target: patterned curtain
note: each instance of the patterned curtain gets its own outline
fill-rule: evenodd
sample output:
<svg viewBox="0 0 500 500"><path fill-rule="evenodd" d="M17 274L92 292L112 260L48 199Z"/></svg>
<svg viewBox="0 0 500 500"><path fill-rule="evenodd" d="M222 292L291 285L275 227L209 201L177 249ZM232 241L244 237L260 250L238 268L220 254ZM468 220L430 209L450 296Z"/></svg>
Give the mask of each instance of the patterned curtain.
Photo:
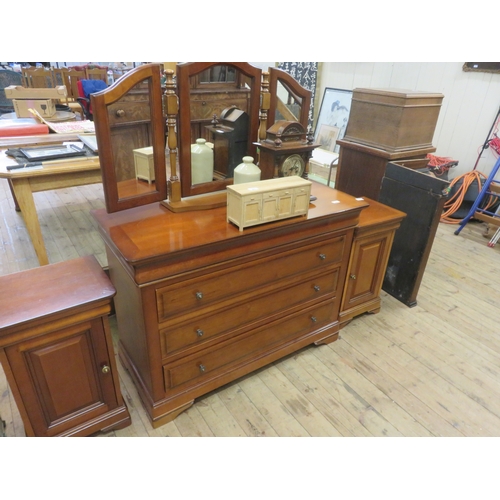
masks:
<svg viewBox="0 0 500 500"><path fill-rule="evenodd" d="M318 68L318 62L278 62L278 68L288 73L293 77L304 87L312 92L311 101L311 106L309 112L308 126L312 129L314 116L314 105Z"/></svg>

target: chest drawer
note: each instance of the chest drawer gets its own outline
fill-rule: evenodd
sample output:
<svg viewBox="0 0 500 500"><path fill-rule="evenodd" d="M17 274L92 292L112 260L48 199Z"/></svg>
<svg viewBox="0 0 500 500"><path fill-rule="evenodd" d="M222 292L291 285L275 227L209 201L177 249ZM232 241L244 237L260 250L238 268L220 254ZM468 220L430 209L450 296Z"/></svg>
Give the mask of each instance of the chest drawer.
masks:
<svg viewBox="0 0 500 500"><path fill-rule="evenodd" d="M191 346L200 345L213 338L229 332L233 334L247 325L261 321L268 321L283 310L306 304L311 301L328 298L332 301L338 285L338 269L331 269L327 272L313 276L306 276L298 282L291 283L274 289L267 294L260 295L255 298L221 308L202 314L193 313L191 320L176 325L174 324L160 331L161 340L162 356L165 357L181 349Z"/></svg>
<svg viewBox="0 0 500 500"><path fill-rule="evenodd" d="M151 120L149 101L145 100L142 101L138 101L118 102L109 106L109 122L111 126L122 124L128 124L132 122L147 121Z"/></svg>
<svg viewBox="0 0 500 500"><path fill-rule="evenodd" d="M249 95L248 91L236 91L226 93L222 92L206 95L202 93L198 94L193 92L190 103L191 120L211 120L215 114L219 117L225 109L234 106L243 111L248 113L249 99Z"/></svg>
<svg viewBox="0 0 500 500"><path fill-rule="evenodd" d="M270 353L275 345L277 349L285 343L302 336L308 336L330 322L335 314L335 305L333 301L327 301L282 320L273 322L260 328L241 338L232 340L223 345L219 344L209 349L183 359L177 364L165 365L163 369L164 373L165 390L173 389L190 382L197 383L208 381L225 371L255 359L261 353Z"/></svg>
<svg viewBox="0 0 500 500"><path fill-rule="evenodd" d="M157 301L158 319L159 323L184 314L190 311L199 311L207 306L244 292L249 292L270 283L307 272L322 269L326 270L329 266L342 262L346 239L345 234L337 237L311 245L279 252L272 256L229 268L221 269L208 275L186 280L172 285L157 289L156 294Z"/></svg>

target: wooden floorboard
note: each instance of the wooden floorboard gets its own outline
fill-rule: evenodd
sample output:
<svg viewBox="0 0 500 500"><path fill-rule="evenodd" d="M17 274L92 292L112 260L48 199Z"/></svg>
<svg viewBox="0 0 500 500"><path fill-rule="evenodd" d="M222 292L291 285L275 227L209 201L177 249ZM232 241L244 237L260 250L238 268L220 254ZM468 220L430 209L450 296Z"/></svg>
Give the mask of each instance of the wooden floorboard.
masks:
<svg viewBox="0 0 500 500"><path fill-rule="evenodd" d="M171 422L153 430L131 378L117 358L121 388L132 417L132 425L121 430L95 434L99 437L295 437L444 436L500 436L500 334L498 323L500 299L500 244L493 248L487 246L488 239L483 236L485 224L470 222L457 237L454 225L440 224L417 299L417 306L410 309L383 291L381 313L357 317L342 330L338 341L326 346L310 346L196 400L194 405ZM105 249L89 211L104 207L102 186L97 184L34 194L43 235L51 264L92 253L104 268L107 264ZM21 215L15 211L7 181L0 180L0 275L37 267L38 263ZM24 436L24 427L3 372L0 368L0 418L6 422L6 436ZM115 342L118 335L115 320L110 317Z"/></svg>

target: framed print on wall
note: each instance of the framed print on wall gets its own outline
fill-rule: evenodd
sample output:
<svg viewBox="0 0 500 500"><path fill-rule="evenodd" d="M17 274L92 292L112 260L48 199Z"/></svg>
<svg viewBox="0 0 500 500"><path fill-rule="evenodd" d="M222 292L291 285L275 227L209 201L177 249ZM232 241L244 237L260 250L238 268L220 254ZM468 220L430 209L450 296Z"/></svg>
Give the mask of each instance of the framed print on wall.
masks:
<svg viewBox="0 0 500 500"><path fill-rule="evenodd" d="M340 129L339 127L322 124L319 129L319 133L317 135L316 142L320 144L321 149L329 151L334 152L336 146L336 142L339 137Z"/></svg>
<svg viewBox="0 0 500 500"><path fill-rule="evenodd" d="M339 130L334 142L344 137L349 117L353 92L349 90L330 88L325 89L315 130L315 142L322 144L321 139L325 140L325 144L329 144L329 140L333 136L335 127ZM321 147L338 153L339 148L335 143L332 150L330 147Z"/></svg>

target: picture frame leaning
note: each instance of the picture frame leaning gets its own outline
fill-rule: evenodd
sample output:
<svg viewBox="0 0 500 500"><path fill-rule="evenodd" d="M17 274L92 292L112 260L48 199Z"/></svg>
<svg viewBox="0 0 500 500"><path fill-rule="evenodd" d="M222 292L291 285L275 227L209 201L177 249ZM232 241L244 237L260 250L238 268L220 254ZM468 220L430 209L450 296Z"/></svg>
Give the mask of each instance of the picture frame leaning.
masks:
<svg viewBox="0 0 500 500"><path fill-rule="evenodd" d="M336 145L336 141L344 137L348 122L351 106L352 97L353 91L327 87L325 88L316 126L314 136L315 142L321 144L320 148L337 153L340 147Z"/></svg>

